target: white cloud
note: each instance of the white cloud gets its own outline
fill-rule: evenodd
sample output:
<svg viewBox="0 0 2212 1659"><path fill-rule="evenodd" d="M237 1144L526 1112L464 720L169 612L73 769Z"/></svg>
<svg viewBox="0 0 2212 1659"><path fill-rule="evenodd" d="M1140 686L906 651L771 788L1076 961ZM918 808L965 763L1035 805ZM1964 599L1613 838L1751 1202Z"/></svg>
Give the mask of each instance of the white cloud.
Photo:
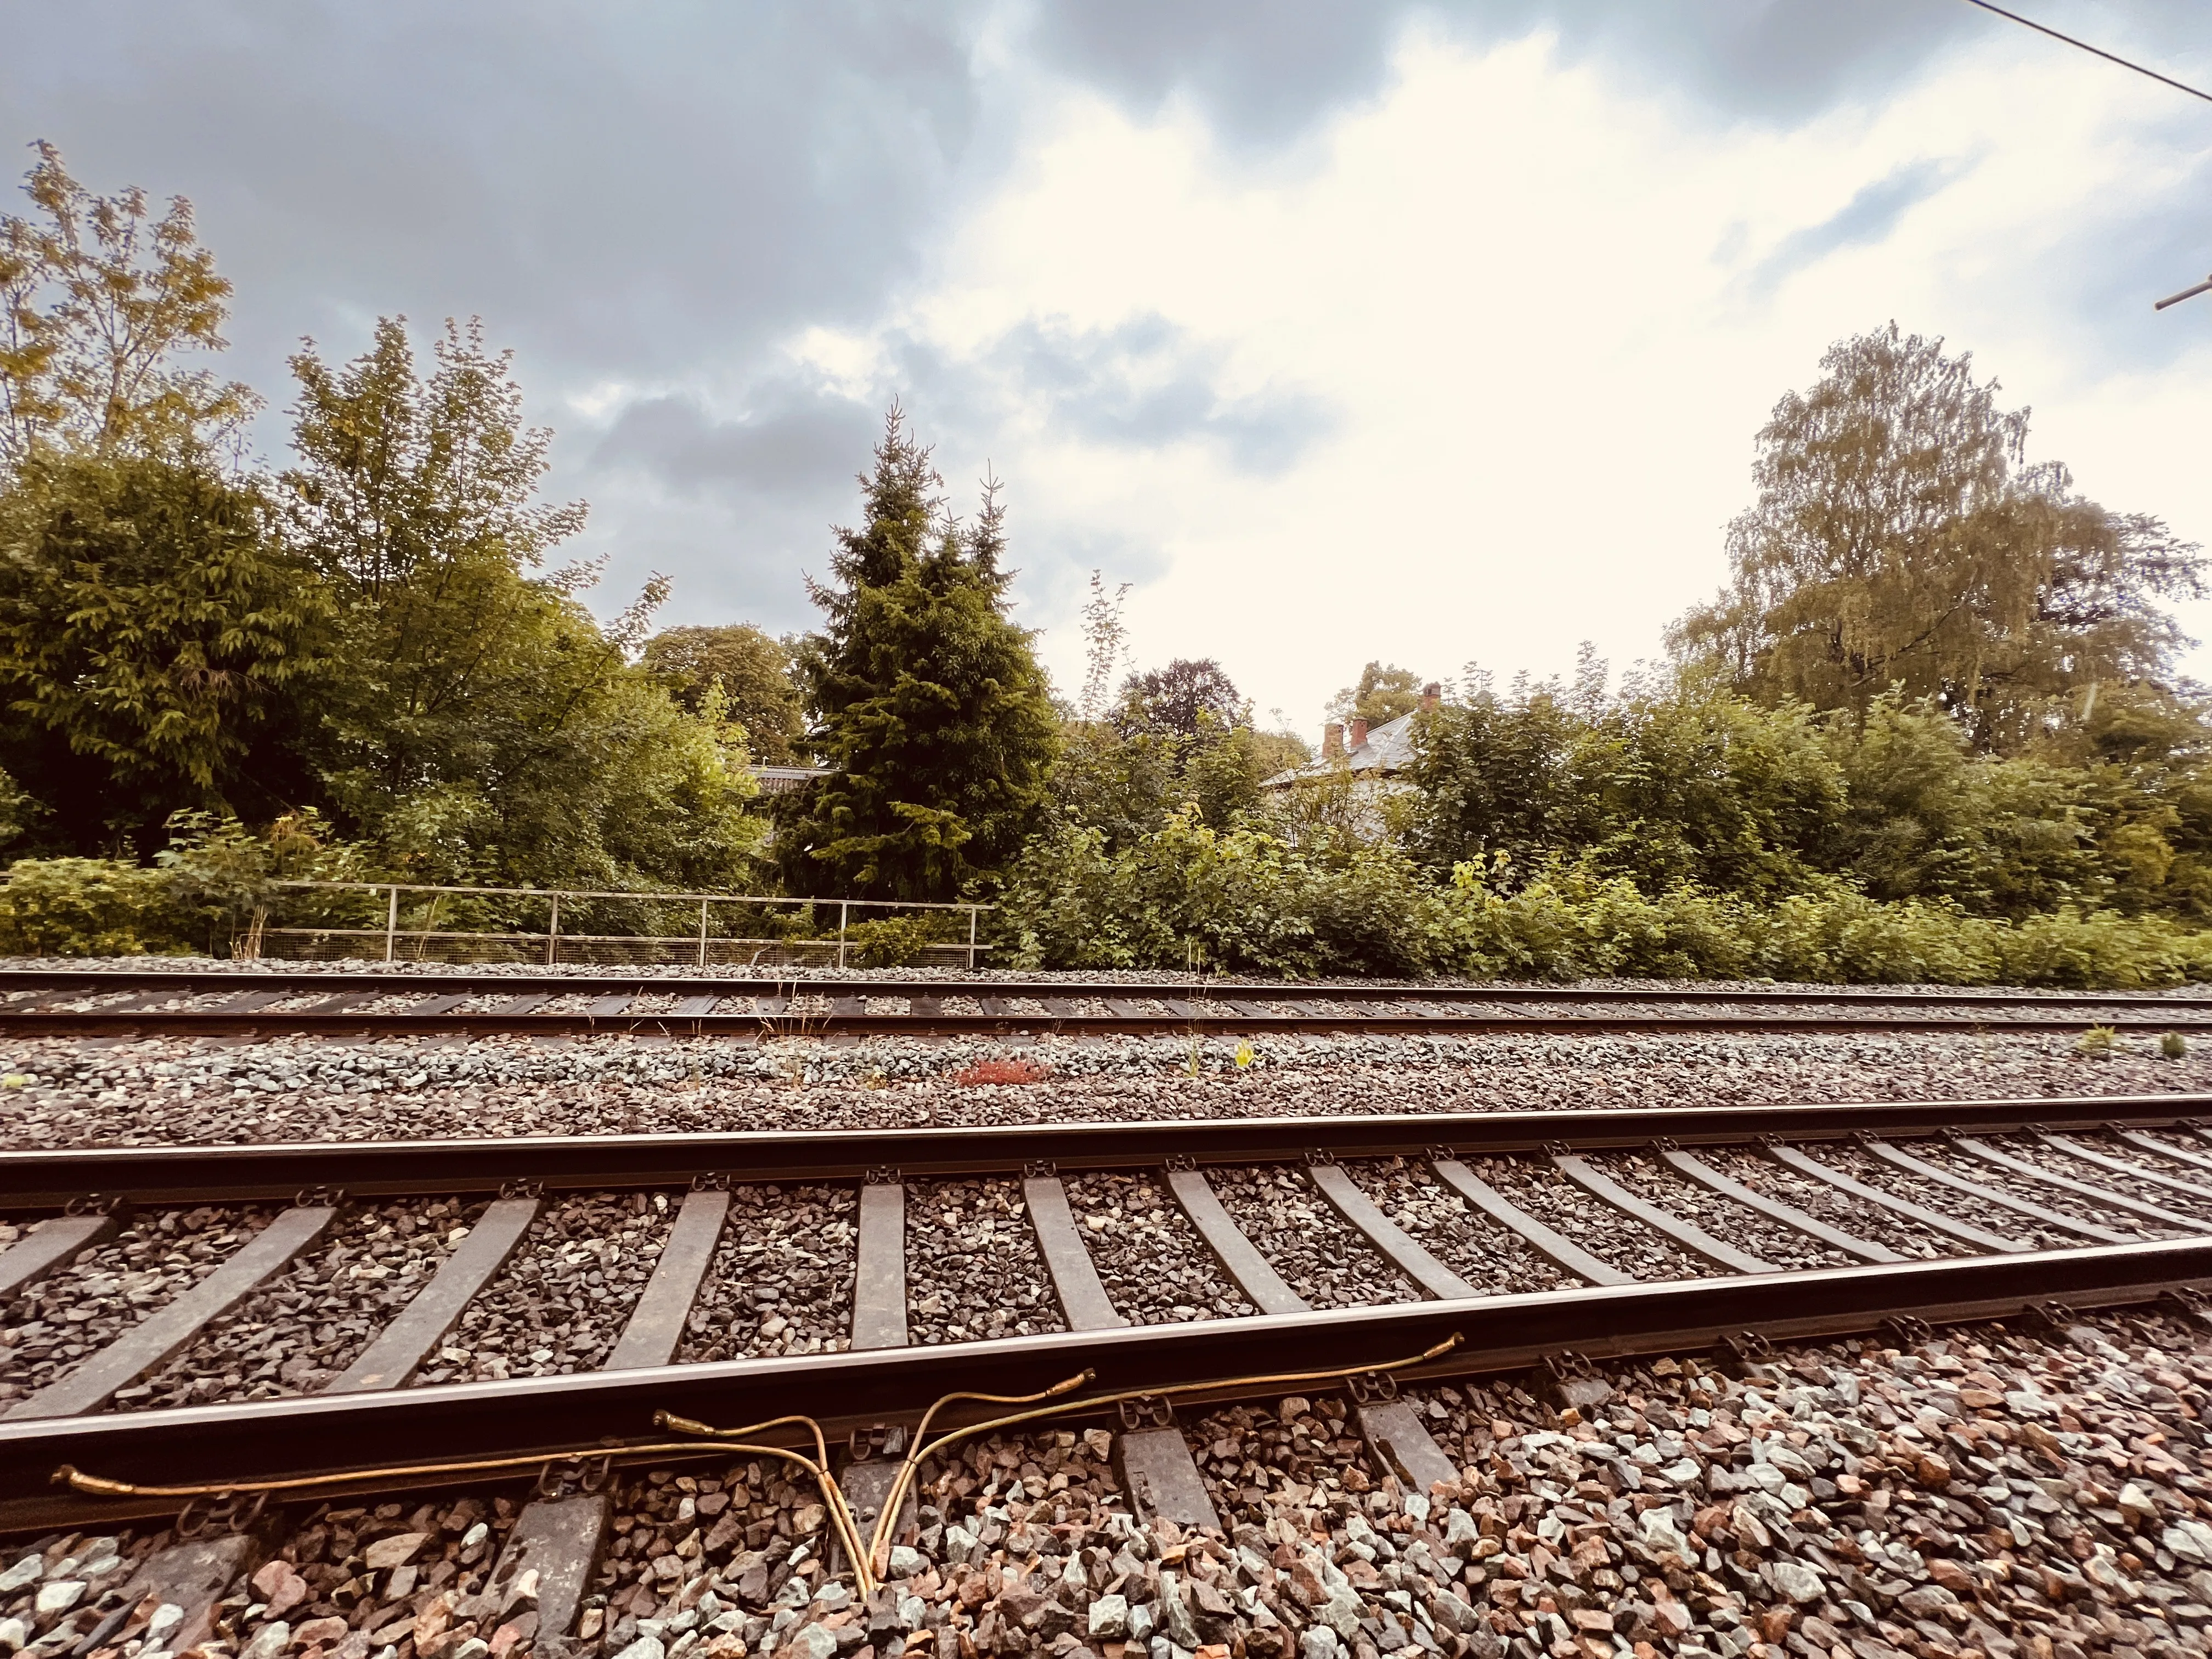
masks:
<svg viewBox="0 0 2212 1659"><path fill-rule="evenodd" d="M1063 684L1080 678L1073 565L1089 549L1126 550L1138 659L1215 654L1262 708L1280 704L1303 726L1369 656L1445 676L1472 659L1498 671L1563 672L1584 637L1619 664L1657 653L1664 623L1721 580L1721 526L1746 502L1752 435L1784 389L1808 383L1832 339L1888 321L1948 336L2036 410L2035 451L2069 460L2086 491L2212 540L2212 472L2197 458L2212 309L2168 317L2163 361L2112 361L2110 333L2079 313L2083 273L2111 253L2100 228L2185 176L2206 140L2129 77L1998 35L1945 61L1877 104L1844 104L1793 130L1723 125L1607 65L1565 67L1543 36L1478 51L1418 31L1401 40L1388 88L1311 139L1290 173L1217 149L1196 112L1174 102L1145 122L1076 86L998 89L1025 109L1024 160L946 230L933 263L878 333L975 366L1024 325L1103 334L1153 317L1204 356L1218 398L1297 398L1329 416L1287 470L1257 469L1196 428L1149 445L1106 441L1071 408L1005 385L1008 402L981 443L1011 487L1018 545L1058 552L1028 562L1029 620L1053 622L1046 653ZM860 337L811 336L805 356L854 381L878 361ZM2143 307L2166 277L2141 273Z"/></svg>

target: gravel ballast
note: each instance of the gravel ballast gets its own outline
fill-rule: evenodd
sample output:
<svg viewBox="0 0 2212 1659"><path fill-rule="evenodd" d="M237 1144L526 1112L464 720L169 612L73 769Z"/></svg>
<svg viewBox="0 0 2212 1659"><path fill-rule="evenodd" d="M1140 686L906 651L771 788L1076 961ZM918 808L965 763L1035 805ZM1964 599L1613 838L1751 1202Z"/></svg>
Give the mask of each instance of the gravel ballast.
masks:
<svg viewBox="0 0 2212 1659"><path fill-rule="evenodd" d="M1735 1149L1700 1147L1695 1155L1710 1167L1769 1198L1791 1206L1837 1229L1909 1258L1929 1260L1966 1253L1966 1245L1923 1222L1860 1197L1755 1152ZM1814 1151L1825 1154L1829 1149L1817 1146Z"/></svg>
<svg viewBox="0 0 2212 1659"><path fill-rule="evenodd" d="M596 1036L556 1045L501 1036L466 1042L416 1038L354 1042L286 1037L240 1046L152 1038L95 1047L62 1038L13 1038L0 1054L0 1146L15 1148L867 1127L1636 1107L1659 1108L2212 1091L2212 1042L2179 1061L2160 1059L2147 1041L2106 1057L2081 1057L2063 1033L1972 1038L1948 1035L1501 1036L1465 1039L1352 1037L1296 1043L1256 1039L1253 1064L1240 1070L1233 1040L1200 1043L1199 1075L1190 1076L1188 1043L1139 1037L1082 1043L1047 1036L1017 1051L999 1044L870 1037L846 1046L800 1037L760 1043ZM964 1087L957 1079L980 1060L1012 1054L1042 1069L1043 1081Z"/></svg>
<svg viewBox="0 0 2212 1659"><path fill-rule="evenodd" d="M688 1317L676 1358L684 1363L841 1352L849 1346L855 1261L857 1195L850 1187L819 1185L781 1187L773 1184L735 1187L716 1259Z"/></svg>
<svg viewBox="0 0 2212 1659"><path fill-rule="evenodd" d="M314 1393L341 1372L430 1279L447 1254L465 1237L482 1205L465 1206L458 1200L427 1200L378 1205L343 1212L325 1238L270 1280L152 1376L117 1393L118 1408L137 1409L266 1399Z"/></svg>
<svg viewBox="0 0 2212 1659"><path fill-rule="evenodd" d="M905 1204L908 1340L933 1344L1061 1331L1066 1325L1030 1223L1019 1182L1002 1180L940 1182L908 1188Z"/></svg>
<svg viewBox="0 0 2212 1659"><path fill-rule="evenodd" d="M1219 1267L1173 1197L1150 1176L1103 1172L1073 1176L1066 1181L1071 1212L1115 1311L1133 1322L1149 1324L1246 1316L1256 1311Z"/></svg>
<svg viewBox="0 0 2212 1659"><path fill-rule="evenodd" d="M1426 1165L1395 1158L1350 1163L1346 1167L1361 1188L1399 1227L1470 1285L1491 1295L1576 1288L1582 1283L1535 1253L1521 1237L1472 1207L1464 1199L1443 1186Z"/></svg>
<svg viewBox="0 0 2212 1659"><path fill-rule="evenodd" d="M106 1240L19 1291L0 1309L0 1403L15 1401L47 1385L207 1276L270 1220L275 1212L260 1205L142 1212ZM21 1224L10 1224L0 1241L21 1233Z"/></svg>
<svg viewBox="0 0 2212 1659"><path fill-rule="evenodd" d="M1630 1154L1591 1158L1591 1164L1632 1193L1687 1221L1717 1239L1783 1269L1808 1269L1858 1265L1859 1258L1694 1182L1650 1157Z"/></svg>
<svg viewBox="0 0 2212 1659"><path fill-rule="evenodd" d="M1296 1167L1277 1166L1250 1170L1209 1169L1205 1176L1233 1222L1297 1294L1315 1308L1352 1307L1419 1299L1419 1293L1340 1216Z"/></svg>
<svg viewBox="0 0 2212 1659"><path fill-rule="evenodd" d="M1593 1255L1639 1279L1695 1279L1718 1271L1575 1184L1547 1161L1499 1158L1465 1159L1469 1170L1535 1220L1547 1225Z"/></svg>
<svg viewBox="0 0 2212 1659"><path fill-rule="evenodd" d="M1183 1428L1224 1530L1139 1522L1115 1482L1109 1431L1085 1422L975 1438L921 1468L915 1521L895 1539L884 1588L866 1599L831 1567L820 1494L782 1464L739 1458L617 1474L607 1557L591 1584L577 1638L583 1651L635 1659L1019 1655L1243 1658L1634 1659L2141 1659L2212 1650L2212 1494L2203 1450L2212 1364L2202 1332L2151 1311L2088 1316L2060 1331L1964 1327L1906 1350L1874 1340L1786 1348L1739 1377L1688 1357L1601 1366L1581 1407L1560 1408L1516 1376L1472 1378L1408 1390L1406 1399L1461 1474L1424 1493L1405 1492L1370 1462L1345 1400L1325 1391L1212 1408ZM428 1504L310 1505L216 1604L206 1655L469 1659L527 1652L537 1634L529 1596L494 1607L476 1598L523 1497L501 1486ZM167 1533L130 1527L26 1540L0 1577L0 1644L58 1656L115 1609L125 1618L103 1638L118 1659L172 1651L180 1614L117 1594Z"/></svg>
<svg viewBox="0 0 2212 1659"><path fill-rule="evenodd" d="M412 1381L421 1384L564 1374L597 1370L611 1352L650 1277L671 1224L677 1200L668 1193L572 1194L550 1198L499 1274L470 1302L456 1327Z"/></svg>

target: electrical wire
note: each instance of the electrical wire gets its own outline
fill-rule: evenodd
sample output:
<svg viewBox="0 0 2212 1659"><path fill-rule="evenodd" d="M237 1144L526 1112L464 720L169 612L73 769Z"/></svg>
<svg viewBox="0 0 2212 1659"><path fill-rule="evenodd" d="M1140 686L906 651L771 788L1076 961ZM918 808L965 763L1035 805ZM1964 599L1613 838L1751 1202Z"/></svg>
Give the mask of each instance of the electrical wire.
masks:
<svg viewBox="0 0 2212 1659"><path fill-rule="evenodd" d="M1991 0L1966 0L1969 3L2204 100L2212 103L2212 94L2180 82L2143 65L2118 56L1993 3Z"/></svg>

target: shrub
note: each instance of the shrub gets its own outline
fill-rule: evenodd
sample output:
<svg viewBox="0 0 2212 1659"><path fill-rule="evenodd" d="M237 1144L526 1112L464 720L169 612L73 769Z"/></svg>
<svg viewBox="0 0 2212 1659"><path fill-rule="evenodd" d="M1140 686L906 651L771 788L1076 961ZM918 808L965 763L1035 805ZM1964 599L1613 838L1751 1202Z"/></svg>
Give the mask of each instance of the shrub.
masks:
<svg viewBox="0 0 2212 1659"><path fill-rule="evenodd" d="M9 866L0 887L0 952L19 956L119 956L179 952L186 949L165 872L115 860L75 858L18 860Z"/></svg>
<svg viewBox="0 0 2212 1659"><path fill-rule="evenodd" d="M1155 833L1110 854L1098 833L1065 825L1035 840L1015 866L998 919L1001 953L1023 967L1176 967L1200 948L1224 970L1302 975L1331 973L1565 979L1586 976L1762 977L1821 982L1990 984L2138 988L2212 979L2212 937L2164 918L2069 908L2018 919L1972 915L1949 899L1876 900L1849 877L1814 874L1795 892L1762 902L1684 881L1651 893L1592 858L1547 863L1508 893L1488 879L1504 862L1459 864L1448 887L1429 881L1396 847L1320 839L1299 846L1249 828L1217 833L1184 812Z"/></svg>
<svg viewBox="0 0 2212 1659"><path fill-rule="evenodd" d="M943 925L927 916L896 917L850 924L843 932L848 961L866 968L886 968L909 965L921 959L929 945L938 941Z"/></svg>

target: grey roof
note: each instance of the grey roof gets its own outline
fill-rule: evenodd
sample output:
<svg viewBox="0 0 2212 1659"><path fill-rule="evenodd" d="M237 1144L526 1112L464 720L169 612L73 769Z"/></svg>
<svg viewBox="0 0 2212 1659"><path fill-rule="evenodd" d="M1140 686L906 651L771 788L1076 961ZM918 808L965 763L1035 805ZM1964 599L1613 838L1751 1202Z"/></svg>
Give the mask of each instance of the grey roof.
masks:
<svg viewBox="0 0 2212 1659"><path fill-rule="evenodd" d="M763 794L773 795L794 793L817 779L836 775L837 769L812 767L763 765L755 764L749 769Z"/></svg>
<svg viewBox="0 0 2212 1659"><path fill-rule="evenodd" d="M1364 742L1349 751L1341 762L1332 758L1318 759L1303 767L1287 770L1267 780L1262 787L1286 786L1304 778L1326 778L1334 775L1341 764L1355 775L1389 775L1409 768L1416 758L1413 734L1415 711L1370 728Z"/></svg>

